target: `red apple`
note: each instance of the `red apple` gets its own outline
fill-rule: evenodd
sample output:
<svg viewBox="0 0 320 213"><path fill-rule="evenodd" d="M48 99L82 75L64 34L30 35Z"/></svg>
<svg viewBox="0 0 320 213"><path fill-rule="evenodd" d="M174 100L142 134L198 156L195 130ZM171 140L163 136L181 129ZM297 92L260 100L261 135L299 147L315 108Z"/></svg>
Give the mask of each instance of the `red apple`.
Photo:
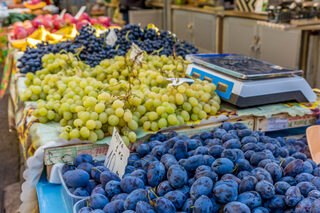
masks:
<svg viewBox="0 0 320 213"><path fill-rule="evenodd" d="M52 19L52 15L51 14L47 14L43 17L46 19Z"/></svg>
<svg viewBox="0 0 320 213"><path fill-rule="evenodd" d="M15 37L18 39L22 39L27 37L28 36L28 32L27 32L26 28L22 27L23 26L18 26L14 31Z"/></svg>
<svg viewBox="0 0 320 213"><path fill-rule="evenodd" d="M54 27L54 26L51 19L45 19L43 23L43 24L48 31L49 29L49 31L53 29Z"/></svg>
<svg viewBox="0 0 320 213"><path fill-rule="evenodd" d="M67 13L65 14L64 14L63 19L66 23L73 24L71 23L76 23L76 20L75 19L71 14Z"/></svg>
<svg viewBox="0 0 320 213"><path fill-rule="evenodd" d="M58 19L60 18L53 20L53 24L55 28L56 29L60 29L65 26L66 23L65 22L63 19Z"/></svg>
<svg viewBox="0 0 320 213"><path fill-rule="evenodd" d="M55 20L59 18L59 16L60 15L56 14L54 15L53 15L52 19Z"/></svg>
<svg viewBox="0 0 320 213"><path fill-rule="evenodd" d="M76 25L77 30L79 30L83 27L81 26L86 26L89 22L86 20L83 20L79 21Z"/></svg>
<svg viewBox="0 0 320 213"><path fill-rule="evenodd" d="M23 23L19 21L20 22L16 22L13 24L13 28L16 29L18 27L23 27Z"/></svg>
<svg viewBox="0 0 320 213"><path fill-rule="evenodd" d="M98 18L98 22L103 25L107 27L109 27L111 24L111 18L110 17L102 16Z"/></svg>
<svg viewBox="0 0 320 213"><path fill-rule="evenodd" d="M35 28L37 28L41 25L43 25L44 20L40 18L36 17L38 18L35 18L32 22L32 23Z"/></svg>
<svg viewBox="0 0 320 213"><path fill-rule="evenodd" d="M26 29L28 33L28 35L31 35L35 30L35 28L31 26L32 27L26 28Z"/></svg>
<svg viewBox="0 0 320 213"><path fill-rule="evenodd" d="M98 20L95 18L94 18L90 19L91 26L92 25L94 25L98 23Z"/></svg>
<svg viewBox="0 0 320 213"><path fill-rule="evenodd" d="M86 13L84 13L86 12L82 13L78 20L81 21L81 20L85 20L89 21L90 20L90 16Z"/></svg>

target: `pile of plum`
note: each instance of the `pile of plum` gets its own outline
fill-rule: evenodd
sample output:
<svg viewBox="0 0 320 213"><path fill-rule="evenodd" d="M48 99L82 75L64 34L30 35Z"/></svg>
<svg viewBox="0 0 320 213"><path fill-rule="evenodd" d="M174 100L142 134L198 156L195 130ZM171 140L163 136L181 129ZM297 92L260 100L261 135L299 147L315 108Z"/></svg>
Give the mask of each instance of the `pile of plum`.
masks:
<svg viewBox="0 0 320 213"><path fill-rule="evenodd" d="M258 213L279 212L316 213L320 212L320 166L310 159L310 155L305 137L299 140L293 139L271 138L258 131L253 131L240 123L233 124L226 122L212 132L206 132L190 137L171 132L166 135L159 133L152 136L149 141L138 146L135 152L131 153L124 175L122 179L98 162L94 162L90 155L83 154L76 157L73 165L64 165L63 170L65 183L75 195L88 196L88 206L80 209L78 213L99 212L151 213L155 212L160 213L183 212L206 213L224 212L229 213Z"/></svg>

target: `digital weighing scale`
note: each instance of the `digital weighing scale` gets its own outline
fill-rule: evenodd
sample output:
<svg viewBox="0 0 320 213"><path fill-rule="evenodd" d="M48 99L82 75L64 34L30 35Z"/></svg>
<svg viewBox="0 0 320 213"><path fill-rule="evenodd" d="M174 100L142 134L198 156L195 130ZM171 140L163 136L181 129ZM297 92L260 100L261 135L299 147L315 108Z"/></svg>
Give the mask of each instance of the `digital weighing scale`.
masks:
<svg viewBox="0 0 320 213"><path fill-rule="evenodd" d="M192 62L188 67L186 72L191 76L202 80L206 80L213 83L217 86L216 92L222 99L230 103L239 107L247 107L274 103L291 101L304 102L316 102L316 96L309 85L303 77L300 77L302 70L293 70L268 63L260 60L245 56L236 54L196 54L194 55L188 55L186 59Z"/></svg>

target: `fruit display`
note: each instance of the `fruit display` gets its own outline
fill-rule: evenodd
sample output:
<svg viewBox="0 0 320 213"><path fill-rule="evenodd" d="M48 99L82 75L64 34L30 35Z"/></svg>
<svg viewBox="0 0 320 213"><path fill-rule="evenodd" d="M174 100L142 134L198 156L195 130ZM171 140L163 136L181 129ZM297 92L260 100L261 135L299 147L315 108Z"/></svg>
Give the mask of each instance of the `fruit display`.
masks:
<svg viewBox="0 0 320 213"><path fill-rule="evenodd" d="M238 123L233 124L225 122L219 128L189 137L172 131L165 135L160 133L154 135L146 142L139 145L134 153L130 154L124 175L121 179L100 162L94 162L91 156L87 154L82 154L76 157L73 165L65 165L62 169L63 177L67 186L72 193L79 196L88 197L87 206L80 209L78 213L103 211L107 212L190 212L212 213L219 212L232 213L239 212L243 213L278 212L318 212L320 200L320 167L311 159L307 144L306 138L296 139L273 138L266 136L261 132L248 129L244 124Z"/></svg>
<svg viewBox="0 0 320 213"><path fill-rule="evenodd" d="M126 144L136 141L136 131L140 126L146 131L155 132L165 127L182 125L190 121L197 121L215 115L219 109L220 99L215 92L215 85L206 81L196 80L192 84L184 83L177 85L171 85L167 78L186 78L185 72L188 62L181 57L149 55L141 52L141 62L136 61L136 57L130 59L131 51L125 56L117 56L112 59L105 59L93 68L78 59L72 54L48 54L42 57L43 68L35 73L27 73L25 83L28 87L20 97L24 101L37 101L38 109L33 112L42 124L51 121L59 122L64 127L60 136L68 140L75 138L94 142L101 139L106 135L111 135L114 127L118 128ZM28 62L34 64L39 63L38 59L31 58Z"/></svg>
<svg viewBox="0 0 320 213"><path fill-rule="evenodd" d="M99 37L95 37L95 29L89 26L85 26L79 31L79 35L72 41L68 41L55 44L50 44L46 43L38 44L36 48L27 48L23 55L19 60L20 64L19 67L21 73L34 72L42 68L41 58L46 54L51 53L59 53L60 51L76 53L77 49L81 47L82 50L79 55L79 59L80 59L92 67L96 66L103 60L112 58L116 56L124 56L129 50L133 42L149 54L164 55L168 56L173 55L181 56L185 57L186 54L192 54L197 53L198 50L192 45L184 41L180 41L172 34L167 31L157 31L154 29L145 27L143 31L138 25L130 25L132 24L124 26L121 30L116 29L114 30L117 36L117 42L112 46L106 44L106 39L110 32L109 31ZM32 63L29 59L38 60L39 63Z"/></svg>
<svg viewBox="0 0 320 213"><path fill-rule="evenodd" d="M12 31L13 35L12 39L23 39L27 37L33 33L38 27L42 25L49 31L53 33L66 26L74 23L79 31L83 27L89 24L93 25L98 24L103 26L107 28L107 27L111 26L111 18L103 16L97 18L91 18L87 13L83 13L78 20L68 13L67 13L61 18L58 14L53 15L49 14L45 15L40 15L35 18L31 21L26 21L22 23L17 21L14 26Z"/></svg>

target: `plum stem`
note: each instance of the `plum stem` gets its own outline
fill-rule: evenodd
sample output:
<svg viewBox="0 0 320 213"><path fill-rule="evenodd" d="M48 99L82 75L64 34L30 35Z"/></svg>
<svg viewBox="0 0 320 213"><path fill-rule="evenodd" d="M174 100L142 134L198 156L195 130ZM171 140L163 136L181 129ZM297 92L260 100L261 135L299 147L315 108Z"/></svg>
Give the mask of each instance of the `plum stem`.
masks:
<svg viewBox="0 0 320 213"><path fill-rule="evenodd" d="M236 164L232 172L233 174L238 168L238 164Z"/></svg>
<svg viewBox="0 0 320 213"><path fill-rule="evenodd" d="M159 198L156 194L152 189L148 188L148 191L150 191L154 194L157 199L159 199ZM149 197L149 194L148 195Z"/></svg>
<svg viewBox="0 0 320 213"><path fill-rule="evenodd" d="M91 170L95 170L101 173L103 172L97 168L93 167L92 169L91 167Z"/></svg>
<svg viewBox="0 0 320 213"><path fill-rule="evenodd" d="M280 165L281 167L284 162L284 158L281 158Z"/></svg>

